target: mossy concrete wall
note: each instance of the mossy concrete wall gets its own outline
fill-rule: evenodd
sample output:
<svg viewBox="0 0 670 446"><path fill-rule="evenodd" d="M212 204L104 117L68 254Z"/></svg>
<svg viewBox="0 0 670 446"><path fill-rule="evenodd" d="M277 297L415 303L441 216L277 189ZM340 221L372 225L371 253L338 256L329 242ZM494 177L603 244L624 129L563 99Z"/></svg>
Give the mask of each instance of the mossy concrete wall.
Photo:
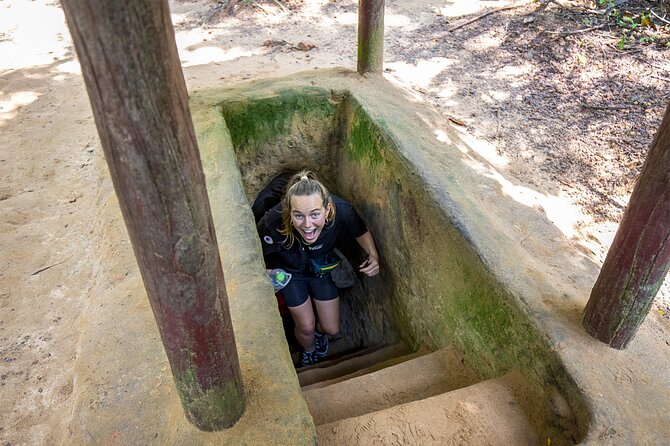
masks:
<svg viewBox="0 0 670 446"><path fill-rule="evenodd" d="M346 139L336 163L343 179L339 187L354 199L371 225L384 259L383 286L389 289L399 329L403 338L415 346L424 345L436 350L454 341L485 377L496 376L516 366L528 368L534 364L547 364L547 350L536 330L511 304L502 287L486 269L470 245L447 215L443 213L416 173L415 168L400 157L395 143L384 128L385 122L374 123L355 98L347 100ZM537 370L538 375L544 375L544 370Z"/></svg>
<svg viewBox="0 0 670 446"><path fill-rule="evenodd" d="M384 119L374 120L353 95L345 102L345 140L336 162L339 175L347 180L340 182L340 189L352 198L369 222L383 257L381 280L373 284L370 293L386 297L393 308L396 329L404 340L415 347L422 345L434 350L454 343L483 379L500 376L513 369L520 370L530 383L532 398L520 401L542 438L551 438L554 444L570 444L579 439L585 430L588 416L577 390L556 356L552 354L546 338L514 304L512 296L486 267L452 214L445 212L417 171L417 167L401 156L391 128ZM552 398L572 408L561 414L552 411Z"/></svg>
<svg viewBox="0 0 670 446"><path fill-rule="evenodd" d="M307 87L297 92L293 89L279 89L269 92L261 90L250 100L249 93L238 96L232 90L230 97L218 106L230 133L248 196L252 197L276 175L287 170L292 170L308 164L315 166L329 166L340 140L339 105L343 98L327 89Z"/></svg>

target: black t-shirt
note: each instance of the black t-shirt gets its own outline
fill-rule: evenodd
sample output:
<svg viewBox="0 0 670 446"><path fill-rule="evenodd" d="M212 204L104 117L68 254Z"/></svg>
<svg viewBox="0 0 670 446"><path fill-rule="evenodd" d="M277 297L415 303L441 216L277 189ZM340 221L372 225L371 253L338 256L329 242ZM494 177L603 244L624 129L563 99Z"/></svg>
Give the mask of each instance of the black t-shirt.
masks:
<svg viewBox="0 0 670 446"><path fill-rule="evenodd" d="M333 250L342 236L356 238L366 233L368 229L362 219L350 203L336 196L331 196L336 209L336 213L334 221L324 226L317 240L312 244L305 244L298 233L294 231L295 238L293 245L289 247L285 236L278 232L282 225L281 214L281 204L276 205L264 215L257 225L258 232L260 237L267 266L271 268L281 268L291 273L310 274L310 259L319 264L326 264L336 259L333 254Z"/></svg>

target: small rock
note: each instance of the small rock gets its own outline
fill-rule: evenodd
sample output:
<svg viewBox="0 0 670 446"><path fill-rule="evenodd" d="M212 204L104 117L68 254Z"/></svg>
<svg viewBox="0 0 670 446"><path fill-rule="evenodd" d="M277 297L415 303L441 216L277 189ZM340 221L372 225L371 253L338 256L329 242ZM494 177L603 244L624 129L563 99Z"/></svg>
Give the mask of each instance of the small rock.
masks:
<svg viewBox="0 0 670 446"><path fill-rule="evenodd" d="M526 24L534 22L535 20L534 16L528 16L523 19L523 23Z"/></svg>

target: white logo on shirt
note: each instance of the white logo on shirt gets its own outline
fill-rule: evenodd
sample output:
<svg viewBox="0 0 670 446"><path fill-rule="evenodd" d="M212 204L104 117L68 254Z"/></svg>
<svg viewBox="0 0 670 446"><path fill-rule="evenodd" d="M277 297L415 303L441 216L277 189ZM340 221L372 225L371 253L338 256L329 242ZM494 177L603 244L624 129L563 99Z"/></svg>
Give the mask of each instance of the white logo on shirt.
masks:
<svg viewBox="0 0 670 446"><path fill-rule="evenodd" d="M263 240L268 244L273 244L274 242L272 238L270 236L266 235L267 236L264 236Z"/></svg>

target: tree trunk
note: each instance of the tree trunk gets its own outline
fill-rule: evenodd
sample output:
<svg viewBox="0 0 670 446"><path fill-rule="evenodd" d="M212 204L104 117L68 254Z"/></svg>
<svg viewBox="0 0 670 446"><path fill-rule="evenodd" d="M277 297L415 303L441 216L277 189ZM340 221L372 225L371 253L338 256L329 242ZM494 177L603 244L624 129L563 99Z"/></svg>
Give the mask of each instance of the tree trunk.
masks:
<svg viewBox="0 0 670 446"><path fill-rule="evenodd" d="M216 430L231 426L238 420L244 409L243 388L221 265L201 163L189 110L187 92L177 52L167 1L143 0L61 0L81 64L98 131L129 235L187 418L202 430Z"/></svg>
<svg viewBox="0 0 670 446"><path fill-rule="evenodd" d="M383 68L384 19L384 0L359 0L359 19L358 42L358 55L357 70L359 74L370 73L381 73Z"/></svg>
<svg viewBox="0 0 670 446"><path fill-rule="evenodd" d="M609 251L585 309L583 325L591 335L617 349L626 348L646 316L657 292L662 284L670 267L670 160L670 104L655 137L612 245Z"/></svg>

